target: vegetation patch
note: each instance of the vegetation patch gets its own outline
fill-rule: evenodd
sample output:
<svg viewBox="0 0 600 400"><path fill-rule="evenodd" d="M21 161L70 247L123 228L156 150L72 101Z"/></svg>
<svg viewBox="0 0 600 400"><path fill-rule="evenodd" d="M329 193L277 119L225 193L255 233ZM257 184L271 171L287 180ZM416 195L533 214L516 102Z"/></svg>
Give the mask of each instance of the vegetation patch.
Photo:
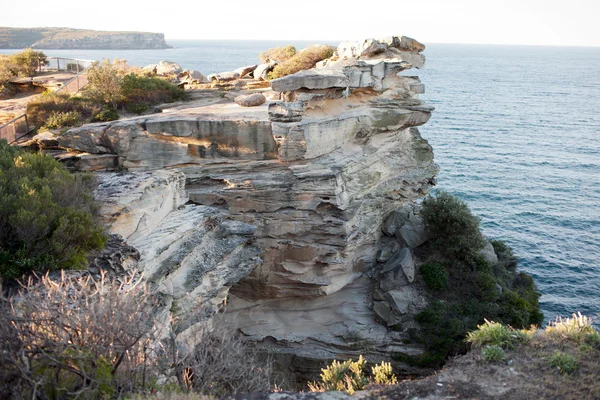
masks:
<svg viewBox="0 0 600 400"><path fill-rule="evenodd" d="M548 365L552 368L556 368L561 374L570 374L574 372L578 369L578 364L575 358L570 354L565 353L558 351L551 355L548 361Z"/></svg>
<svg viewBox="0 0 600 400"><path fill-rule="evenodd" d="M442 264L438 262L430 262L422 265L419 270L428 288L434 291L441 291L447 289L448 285L449 276L448 272Z"/></svg>
<svg viewBox="0 0 600 400"><path fill-rule="evenodd" d="M321 383L309 383L309 389L313 392L336 391L343 391L350 394L363 389L369 384L374 383L381 385L389 385L397 383L397 379L392 370L391 364L383 362L381 364L373 366L371 370L371 378L365 375L366 360L361 355L357 361L349 360L342 362L335 360L321 372Z"/></svg>
<svg viewBox="0 0 600 400"><path fill-rule="evenodd" d="M0 94L7 93L9 89L7 85L9 81L17 77L29 77L33 76L37 69L47 63L47 58L43 52L35 51L30 48L28 48L20 52L9 55L0 55Z"/></svg>
<svg viewBox="0 0 600 400"><path fill-rule="evenodd" d="M97 217L98 206L92 195L95 184L90 174L71 174L57 161L50 156L42 154L32 154L8 145L5 141L0 141L0 276L6 279L14 279L33 272L43 272L63 268L83 268L87 266L87 256L89 252L103 248L106 241L106 237Z"/></svg>
<svg viewBox="0 0 600 400"><path fill-rule="evenodd" d="M188 97L184 91L168 81L159 77L150 77L141 75L141 71L134 72L121 61L117 60L112 64L109 59L91 66L87 73L89 83L79 95L71 96L67 94L47 93L34 99L28 104L27 113L34 126L54 129L75 126L89 122L105 122L119 119L118 110L126 110L133 113L140 114L146 111L156 104L184 100Z"/></svg>
<svg viewBox="0 0 600 400"><path fill-rule="evenodd" d="M489 345L482 348L482 355L483 359L489 362L500 362L506 360L507 356L503 348L497 345Z"/></svg>
<svg viewBox="0 0 600 400"><path fill-rule="evenodd" d="M39 127L45 127L50 129L74 126L84 122L101 111L102 107L87 99L76 97L72 97L68 94L47 92L38 96L28 103L26 112L31 123Z"/></svg>
<svg viewBox="0 0 600 400"><path fill-rule="evenodd" d="M430 300L429 305L415 317L423 329L413 338L425 345L426 353L418 358L402 357L403 361L422 366L440 366L449 355L465 352L468 348L467 333L476 329L479 324L483 330L476 334L485 336L498 335L496 340L479 344L507 346L515 335L519 335L518 329L540 324L544 320L538 304L539 294L530 276L516 271L517 262L510 248L503 241L493 243L499 261L493 265L479 254L485 243L485 238L480 234L479 219L471 213L466 203L445 192L441 192L435 196L430 196L424 200L421 211L425 225L432 239L417 252L424 261L419 270L419 274L428 288ZM486 319L510 325L516 329L505 331L499 326L487 323ZM480 340L474 335L473 341Z"/></svg>
<svg viewBox="0 0 600 400"><path fill-rule="evenodd" d="M156 313L161 310L161 298L134 275L110 279L106 274L95 280L89 275L74 278L63 275L55 279L45 276L37 282L29 280L19 295L0 300L0 398L108 399L129 398L134 394L165 393L173 394L196 393L216 398L235 393L267 391L273 389L271 361L259 359L259 352L241 340L234 330L223 326L198 331L192 339L196 345L193 352L185 356L178 351L173 338L163 338L169 327L156 320Z"/></svg>
<svg viewBox="0 0 600 400"><path fill-rule="evenodd" d="M320 61L331 57L335 51L335 47L324 45L314 45L293 54L284 60L280 61L268 75L270 79L275 79L301 71L313 68ZM270 49L267 53L268 53L276 49ZM283 51L279 51L276 53L280 53Z"/></svg>

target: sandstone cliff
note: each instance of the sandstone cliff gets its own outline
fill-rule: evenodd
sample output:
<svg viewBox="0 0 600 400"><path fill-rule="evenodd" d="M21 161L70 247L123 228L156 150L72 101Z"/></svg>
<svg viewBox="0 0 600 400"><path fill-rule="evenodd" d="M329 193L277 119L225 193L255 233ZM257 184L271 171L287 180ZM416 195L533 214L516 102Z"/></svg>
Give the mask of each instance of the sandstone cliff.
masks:
<svg viewBox="0 0 600 400"><path fill-rule="evenodd" d="M66 28L16 28L0 27L0 48L8 49L29 47L43 49L160 49L171 48L166 44L163 33L97 31Z"/></svg>
<svg viewBox="0 0 600 400"><path fill-rule="evenodd" d="M106 222L142 253L138 268L162 290L179 322L175 330L183 347L193 324L209 319L227 302L226 312L217 317L236 324L246 336L279 355L282 366L298 372L317 372L323 360L366 354L371 360L386 359L395 351L418 356L423 346L411 339L410 331L419 327L412 317L425 306L425 297L416 281L412 248L420 244L419 222L410 205L427 193L437 171L431 148L416 128L427 122L434 108L417 99L424 89L418 78L405 72L424 63L423 45L404 36L384 39L341 44L334 56L313 69L271 81L271 90L261 90L272 100L249 109L223 99L200 107L71 129L58 138L61 146L112 160L131 172L123 175L102 173L98 197L105 202ZM406 210L386 228L390 236L405 226L412 239L382 239L382 224L392 210ZM406 373L417 372L404 365Z"/></svg>

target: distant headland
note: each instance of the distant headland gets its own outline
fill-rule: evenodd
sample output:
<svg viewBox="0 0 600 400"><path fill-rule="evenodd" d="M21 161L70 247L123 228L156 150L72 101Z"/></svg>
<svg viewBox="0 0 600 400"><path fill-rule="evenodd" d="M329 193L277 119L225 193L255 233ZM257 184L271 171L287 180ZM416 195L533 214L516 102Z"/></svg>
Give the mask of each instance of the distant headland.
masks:
<svg viewBox="0 0 600 400"><path fill-rule="evenodd" d="M0 48L9 49L18 49L28 47L43 49L147 49L159 49L172 48L165 41L163 33L136 32L110 31L101 31L67 28L20 28L0 27Z"/></svg>

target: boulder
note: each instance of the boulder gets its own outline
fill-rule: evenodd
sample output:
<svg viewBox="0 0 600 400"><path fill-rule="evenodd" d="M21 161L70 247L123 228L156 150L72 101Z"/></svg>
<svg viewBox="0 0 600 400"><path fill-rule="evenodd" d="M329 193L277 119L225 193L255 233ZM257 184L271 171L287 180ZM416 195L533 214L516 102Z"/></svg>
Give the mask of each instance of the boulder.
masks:
<svg viewBox="0 0 600 400"><path fill-rule="evenodd" d="M391 259L383 266L382 271L383 273L390 272L394 272L395 276L401 270L409 283L411 283L414 281L415 273L415 266L413 258L410 249L402 248L397 253L393 255Z"/></svg>
<svg viewBox="0 0 600 400"><path fill-rule="evenodd" d="M156 73L159 75L174 75L179 74L183 70L181 66L177 63L163 60L157 64L156 69Z"/></svg>
<svg viewBox="0 0 600 400"><path fill-rule="evenodd" d="M266 100L265 96L261 93L253 93L255 94L244 95L238 96L234 99L235 103L241 106L246 107L251 107L258 106L264 104Z"/></svg>
<svg viewBox="0 0 600 400"><path fill-rule="evenodd" d="M239 74L240 79L241 78L249 74L254 71L255 71L258 66L258 65L255 64L255 65L244 66L234 70L233 72Z"/></svg>
<svg viewBox="0 0 600 400"><path fill-rule="evenodd" d="M158 65L156 64L151 64L144 66L142 69L142 71L153 74L157 74L157 69Z"/></svg>
<svg viewBox="0 0 600 400"><path fill-rule="evenodd" d="M45 149L54 148L58 147L59 143L56 137L53 133L46 131L47 132L42 132L35 135L32 139L34 141L40 145L41 147Z"/></svg>
<svg viewBox="0 0 600 400"><path fill-rule="evenodd" d="M204 77L199 71L186 69L178 74L178 81L181 83L191 84L192 83L201 83L204 79Z"/></svg>
<svg viewBox="0 0 600 400"><path fill-rule="evenodd" d="M228 72L222 72L214 74L207 75L207 79L212 82L217 82L221 83L225 82L229 82L240 78L240 72L230 71Z"/></svg>
<svg viewBox="0 0 600 400"><path fill-rule="evenodd" d="M268 79L268 73L272 71L276 64L274 63L265 63L263 64L259 64L255 69L253 72L254 79L256 80L260 80L267 81Z"/></svg>
<svg viewBox="0 0 600 400"><path fill-rule="evenodd" d="M493 246L489 240L486 240L483 249L480 250L479 253L484 259L486 261L492 264L496 264L498 261L498 259Z"/></svg>
<svg viewBox="0 0 600 400"><path fill-rule="evenodd" d="M396 237L404 243L410 248L413 249L419 246L429 240L430 236L426 230L423 220L420 216L410 212L409 216L402 226L396 231Z"/></svg>
<svg viewBox="0 0 600 400"><path fill-rule="evenodd" d="M400 209L392 211L385 219L382 225L382 231L385 235L390 236L394 236L397 230L399 230L404 224L412 211L411 205L407 205Z"/></svg>

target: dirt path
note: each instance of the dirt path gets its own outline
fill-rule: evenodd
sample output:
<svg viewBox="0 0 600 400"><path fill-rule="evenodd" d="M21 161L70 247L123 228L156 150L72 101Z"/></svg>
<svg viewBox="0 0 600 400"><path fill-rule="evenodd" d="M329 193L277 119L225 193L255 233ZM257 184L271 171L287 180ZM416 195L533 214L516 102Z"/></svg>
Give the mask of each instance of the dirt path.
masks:
<svg viewBox="0 0 600 400"><path fill-rule="evenodd" d="M22 78L14 81L16 82L24 84L32 82L34 86L34 91L22 92L9 99L0 100L0 125L15 117L24 113L29 102L34 98L42 93L45 88L56 88L62 86L68 81L72 79L75 75L71 73L59 72L47 72L35 76L33 79L29 78Z"/></svg>

